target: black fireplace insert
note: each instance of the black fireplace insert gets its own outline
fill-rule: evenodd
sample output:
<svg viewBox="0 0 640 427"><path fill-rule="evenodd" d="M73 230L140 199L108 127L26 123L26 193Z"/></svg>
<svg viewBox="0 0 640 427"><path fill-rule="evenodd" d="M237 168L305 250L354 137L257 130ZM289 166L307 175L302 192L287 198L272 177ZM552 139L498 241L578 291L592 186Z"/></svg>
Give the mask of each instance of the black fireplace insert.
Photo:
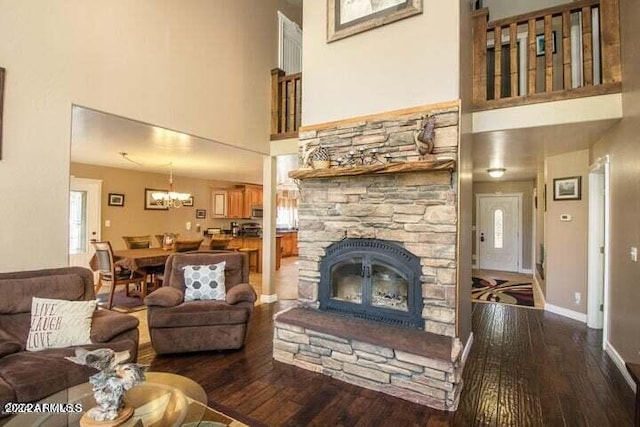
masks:
<svg viewBox="0 0 640 427"><path fill-rule="evenodd" d="M321 259L320 274L319 309L396 325L424 329L422 292L420 280L421 270L419 258L395 243L377 239L346 239L328 246L325 256Z"/></svg>

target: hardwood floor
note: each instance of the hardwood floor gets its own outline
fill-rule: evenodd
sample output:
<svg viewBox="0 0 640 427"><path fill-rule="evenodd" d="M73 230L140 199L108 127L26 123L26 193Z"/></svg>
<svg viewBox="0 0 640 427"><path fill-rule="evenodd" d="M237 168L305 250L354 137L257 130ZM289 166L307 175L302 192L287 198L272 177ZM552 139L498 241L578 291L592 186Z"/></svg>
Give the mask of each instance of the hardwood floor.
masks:
<svg viewBox="0 0 640 427"><path fill-rule="evenodd" d="M202 385L208 393L210 405L252 425L287 426L464 426L479 425L504 426L631 426L634 412L634 395L610 358L601 349L601 333L589 329L583 324L547 312L492 304L475 304L473 314L474 343L463 375L464 387L458 411L454 413L441 412L341 382L325 376L277 362L272 360L272 315L283 307L283 303L259 305L254 312L248 342L243 350L235 352L215 352L157 357L147 349L141 352L140 362L151 362L151 371L168 371L188 376Z"/></svg>

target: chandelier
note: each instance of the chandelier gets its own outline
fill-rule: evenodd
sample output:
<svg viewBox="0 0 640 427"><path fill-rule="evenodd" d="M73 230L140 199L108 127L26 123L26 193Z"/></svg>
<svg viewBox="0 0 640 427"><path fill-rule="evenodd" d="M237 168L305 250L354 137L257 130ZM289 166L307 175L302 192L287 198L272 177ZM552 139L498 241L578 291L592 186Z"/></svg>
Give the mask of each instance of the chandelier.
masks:
<svg viewBox="0 0 640 427"><path fill-rule="evenodd" d="M160 206L166 208L180 208L183 204L191 199L191 193L185 193L175 192L173 186L173 173L172 164L170 164L169 191L158 191L151 193L151 197L156 206Z"/></svg>

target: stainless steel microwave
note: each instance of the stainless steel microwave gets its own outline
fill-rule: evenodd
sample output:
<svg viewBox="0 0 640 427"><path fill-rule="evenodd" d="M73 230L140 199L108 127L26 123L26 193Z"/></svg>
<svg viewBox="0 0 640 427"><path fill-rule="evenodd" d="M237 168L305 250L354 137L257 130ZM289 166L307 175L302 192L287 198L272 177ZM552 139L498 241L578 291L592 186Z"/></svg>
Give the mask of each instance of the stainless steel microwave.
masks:
<svg viewBox="0 0 640 427"><path fill-rule="evenodd" d="M261 206L253 206L251 209L251 218L262 218L263 216L263 207Z"/></svg>

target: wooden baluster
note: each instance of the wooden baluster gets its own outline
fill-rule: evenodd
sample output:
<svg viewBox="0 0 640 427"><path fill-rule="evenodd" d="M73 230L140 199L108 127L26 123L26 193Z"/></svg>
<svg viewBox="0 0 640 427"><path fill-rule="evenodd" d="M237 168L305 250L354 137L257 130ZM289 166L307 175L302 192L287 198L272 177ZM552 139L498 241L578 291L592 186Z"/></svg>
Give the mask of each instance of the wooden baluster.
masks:
<svg viewBox="0 0 640 427"><path fill-rule="evenodd" d="M296 130L298 130L301 124L301 105L302 95L301 93L302 89L302 85L301 76L296 79L297 90L296 93Z"/></svg>
<svg viewBox="0 0 640 427"><path fill-rule="evenodd" d="M563 59L563 89L568 90L572 89L571 55L571 15L569 11L564 11L562 15L562 37Z"/></svg>
<svg viewBox="0 0 640 427"><path fill-rule="evenodd" d="M582 8L582 28L583 50L583 67L584 85L587 86L593 85L593 70L592 47L592 22L591 7L587 6Z"/></svg>
<svg viewBox="0 0 640 427"><path fill-rule="evenodd" d="M545 48L545 91L549 92L553 91L553 50L554 44L552 26L552 15L546 15L544 18L544 26Z"/></svg>
<svg viewBox="0 0 640 427"><path fill-rule="evenodd" d="M285 132L293 132L295 129L295 101L296 93L295 81L296 80L292 79L288 81L288 107L287 111L288 117L288 126Z"/></svg>
<svg viewBox="0 0 640 427"><path fill-rule="evenodd" d="M528 94L532 95L536 93L537 65L536 34L536 21L534 17L528 21L528 40L529 44L528 61Z"/></svg>
<svg viewBox="0 0 640 427"><path fill-rule="evenodd" d="M280 82L281 88L282 93L280 101L280 128L279 133L286 133L287 125L286 123L287 117L286 111L287 105L286 106L288 94L287 96L287 81L282 78Z"/></svg>
<svg viewBox="0 0 640 427"><path fill-rule="evenodd" d="M621 70L620 47L619 0L601 0L600 5L600 24L602 55L602 67L603 83L611 83L620 82L622 78Z"/></svg>
<svg viewBox="0 0 640 427"><path fill-rule="evenodd" d="M279 134L279 116L280 118L279 110L280 100L282 95L281 91L281 87L279 83L280 77L284 76L284 71L277 68L271 69L271 134Z"/></svg>
<svg viewBox="0 0 640 427"><path fill-rule="evenodd" d="M473 12L473 37L474 43L473 48L474 52L473 77L473 99L474 103L483 102L487 100L487 31L488 9L486 8Z"/></svg>
<svg viewBox="0 0 640 427"><path fill-rule="evenodd" d="M519 96L519 76L518 59L517 28L517 23L512 23L510 26L510 51L511 91L510 96L515 97Z"/></svg>
<svg viewBox="0 0 640 427"><path fill-rule="evenodd" d="M502 88L502 28L498 25L494 30L494 99L497 100L501 98Z"/></svg>

